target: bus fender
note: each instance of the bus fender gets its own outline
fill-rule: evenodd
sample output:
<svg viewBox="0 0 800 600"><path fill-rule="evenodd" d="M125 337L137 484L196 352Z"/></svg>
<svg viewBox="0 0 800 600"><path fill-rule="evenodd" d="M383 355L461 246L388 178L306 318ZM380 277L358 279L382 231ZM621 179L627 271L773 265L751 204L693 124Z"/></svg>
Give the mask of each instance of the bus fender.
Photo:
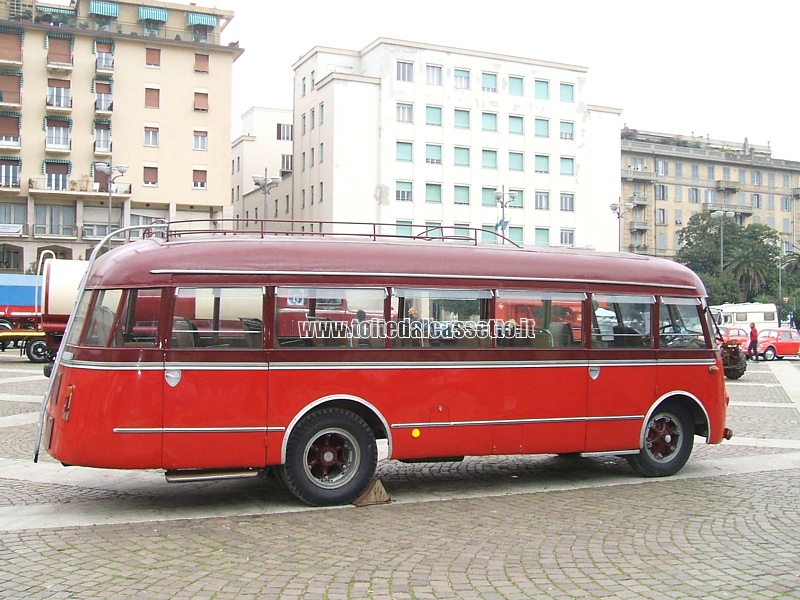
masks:
<svg viewBox="0 0 800 600"><path fill-rule="evenodd" d="M324 407L338 407L352 410L368 422L374 428L382 429L388 443L388 458L392 457L392 443L391 430L386 419L376 407L364 399L350 394L332 394L320 398L308 404L297 413L286 428L282 443L281 454L281 463L285 464L287 445L293 430L303 417L315 410Z"/></svg>
<svg viewBox="0 0 800 600"><path fill-rule="evenodd" d="M685 407L691 414L695 423L700 422L705 425L707 444L710 436L710 420L707 412L705 408L698 398L693 394L684 390L673 390L664 394L655 400L647 412L642 423L639 446L640 448L644 447L647 425L651 417L658 407L663 403L670 400L675 400Z"/></svg>

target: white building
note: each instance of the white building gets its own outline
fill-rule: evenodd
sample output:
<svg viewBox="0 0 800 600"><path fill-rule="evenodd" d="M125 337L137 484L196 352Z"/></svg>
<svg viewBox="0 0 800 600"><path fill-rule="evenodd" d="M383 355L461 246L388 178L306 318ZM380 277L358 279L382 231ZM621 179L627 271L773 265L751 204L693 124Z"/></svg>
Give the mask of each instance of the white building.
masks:
<svg viewBox="0 0 800 600"><path fill-rule="evenodd" d="M285 208L290 204L285 200L291 193L290 178L275 189L271 189L267 199L268 207L266 216L264 212L264 196L261 189L257 187L253 180L253 176L260 176L270 179L276 176L287 178L292 172L293 133L292 110L286 109L251 107L242 116L241 135L231 144L231 196L230 213L225 217L237 219L291 218ZM280 205L280 213L275 209Z"/></svg>
<svg viewBox="0 0 800 600"><path fill-rule="evenodd" d="M459 233L464 226L494 231L505 214L508 238L526 244L581 246L615 251L618 244L617 220L608 210L609 203L619 200L620 110L589 105L585 97L587 68L489 53L381 38L360 51L315 47L295 63L293 218L302 220L380 222L388 233L412 231L410 226L443 226ZM494 234L482 233L484 242L498 241Z"/></svg>

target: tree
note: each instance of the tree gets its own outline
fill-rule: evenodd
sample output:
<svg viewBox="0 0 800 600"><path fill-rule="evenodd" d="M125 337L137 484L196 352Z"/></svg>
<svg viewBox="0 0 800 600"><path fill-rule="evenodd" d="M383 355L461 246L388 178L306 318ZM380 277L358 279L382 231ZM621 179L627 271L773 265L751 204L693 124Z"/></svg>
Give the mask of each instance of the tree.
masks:
<svg viewBox="0 0 800 600"><path fill-rule="evenodd" d="M758 257L754 255L749 248L737 248L732 255L724 269L730 272L735 278L746 295L757 293L766 283L767 277L766 275L768 266Z"/></svg>

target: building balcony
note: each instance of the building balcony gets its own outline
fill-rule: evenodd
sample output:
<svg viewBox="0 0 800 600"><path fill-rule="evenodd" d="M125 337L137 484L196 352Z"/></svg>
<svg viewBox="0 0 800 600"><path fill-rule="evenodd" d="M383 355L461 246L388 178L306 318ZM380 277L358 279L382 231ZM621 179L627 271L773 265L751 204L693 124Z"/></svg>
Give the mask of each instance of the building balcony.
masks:
<svg viewBox="0 0 800 600"><path fill-rule="evenodd" d="M659 179L659 175L652 171L632 169L622 169L622 178L628 181L638 181L653 182Z"/></svg>
<svg viewBox="0 0 800 600"><path fill-rule="evenodd" d="M14 69L14 68L21 69L23 65L23 62L21 52L21 48L0 48L0 67Z"/></svg>
<svg viewBox="0 0 800 600"><path fill-rule="evenodd" d="M41 177L29 178L28 183L28 190L31 195L45 195L68 196L72 195L89 196L99 196L107 198L108 194L107 182L98 182L90 180L88 176L80 176L80 179L70 179L64 174L50 174ZM131 184L112 184L112 196L126 196L131 194Z"/></svg>
<svg viewBox="0 0 800 600"><path fill-rule="evenodd" d="M55 238L62 239L77 240L77 235L78 231L76 226L72 225L34 225L34 237L41 238Z"/></svg>
<svg viewBox="0 0 800 600"><path fill-rule="evenodd" d="M646 220L637 219L630 222L629 225L630 231L643 231L649 230L650 227L648 221Z"/></svg>
<svg viewBox="0 0 800 600"><path fill-rule="evenodd" d="M738 182L730 180L716 180L716 189L719 191L732 191L737 192L740 188L740 184Z"/></svg>
<svg viewBox="0 0 800 600"><path fill-rule="evenodd" d="M0 108L7 110L21 110L22 106L21 97L21 92L17 90L18 91L0 91Z"/></svg>
<svg viewBox="0 0 800 600"><path fill-rule="evenodd" d="M103 97L99 95L95 102L95 109L96 113L101 114L106 114L110 115L113 111L113 100L111 100L110 96L102 95Z"/></svg>
<svg viewBox="0 0 800 600"><path fill-rule="evenodd" d="M67 73L72 72L74 68L73 64L74 60L73 55L68 57L48 57L47 64L47 71L55 73Z"/></svg>
<svg viewBox="0 0 800 600"><path fill-rule="evenodd" d="M28 237L28 224L0 223L0 237Z"/></svg>
<svg viewBox="0 0 800 600"><path fill-rule="evenodd" d="M18 175L12 177L4 177L0 178L0 195L17 195L20 191L20 180Z"/></svg>
<svg viewBox="0 0 800 600"><path fill-rule="evenodd" d="M46 110L52 113L68 113L72 111L72 97L68 95L67 96L61 95L55 95L48 93L46 100Z"/></svg>
<svg viewBox="0 0 800 600"><path fill-rule="evenodd" d="M792 197L795 198L800 198L800 188L792 188Z"/></svg>
<svg viewBox="0 0 800 600"><path fill-rule="evenodd" d="M104 141L95 141L93 149L94 154L98 156L106 156L112 154L113 144L112 142Z"/></svg>
<svg viewBox="0 0 800 600"><path fill-rule="evenodd" d="M95 67L97 73L104 74L110 74L114 72L114 59L112 55L104 54L97 56Z"/></svg>
<svg viewBox="0 0 800 600"><path fill-rule="evenodd" d="M748 216L752 215L754 211L753 207L749 206L719 203L705 203L705 210L709 212L713 212L718 210L723 211L733 211L734 213Z"/></svg>
<svg viewBox="0 0 800 600"><path fill-rule="evenodd" d="M630 202L636 206L642 207L650 205L650 200L645 196L638 195L634 195L629 198Z"/></svg>
<svg viewBox="0 0 800 600"><path fill-rule="evenodd" d="M5 151L17 151L21 149L21 139L19 135L15 136L9 135L0 135L0 150Z"/></svg>
<svg viewBox="0 0 800 600"><path fill-rule="evenodd" d="M48 136L45 142L45 152L53 154L67 154L71 152L71 139L64 139L59 137L55 138Z"/></svg>
<svg viewBox="0 0 800 600"><path fill-rule="evenodd" d="M638 245L634 244L629 244L629 252L639 254L648 254L648 248L647 244L642 244Z"/></svg>

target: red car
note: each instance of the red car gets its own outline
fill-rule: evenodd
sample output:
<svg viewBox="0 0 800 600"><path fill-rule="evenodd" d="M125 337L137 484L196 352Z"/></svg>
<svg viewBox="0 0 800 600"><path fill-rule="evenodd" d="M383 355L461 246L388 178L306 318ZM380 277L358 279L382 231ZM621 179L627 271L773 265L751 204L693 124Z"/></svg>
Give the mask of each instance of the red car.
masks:
<svg viewBox="0 0 800 600"><path fill-rule="evenodd" d="M797 357L800 350L800 333L790 328L772 328L763 330L759 333L758 340L757 353L766 360L781 359L786 356L792 356Z"/></svg>
<svg viewBox="0 0 800 600"><path fill-rule="evenodd" d="M749 343L749 333L740 327L719 326L719 330L724 342L731 341L735 341L746 353Z"/></svg>

